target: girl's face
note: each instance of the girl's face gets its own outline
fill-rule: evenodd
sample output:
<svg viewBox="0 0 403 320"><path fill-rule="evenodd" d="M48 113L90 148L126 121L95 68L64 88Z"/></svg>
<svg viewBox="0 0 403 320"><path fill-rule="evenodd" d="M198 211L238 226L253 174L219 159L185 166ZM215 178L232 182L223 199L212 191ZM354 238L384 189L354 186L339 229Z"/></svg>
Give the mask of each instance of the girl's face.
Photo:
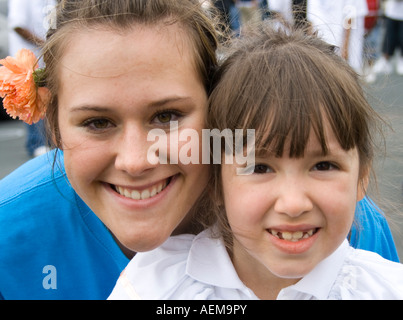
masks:
<svg viewBox="0 0 403 320"><path fill-rule="evenodd" d="M179 26L171 26L136 27L124 32L114 32L101 28L77 32L72 38L60 62L59 123L66 170L69 180L78 194L106 225L122 244L134 251L150 250L161 244L181 222L206 186L209 166L194 164L187 165L179 164L151 164L148 160L147 153L156 140L146 141L150 129L159 129L166 133L169 142L171 121L177 121L179 133L188 127L200 132L204 126L207 99L205 90L194 65L192 50ZM179 142L176 149L175 144L167 146L168 162L170 154L179 154L177 149L187 142Z"/></svg>
<svg viewBox="0 0 403 320"><path fill-rule="evenodd" d="M333 133L327 130L326 134L329 151L328 156L323 156L321 147L315 135L311 133L303 158L288 158L288 144L281 158L270 156L256 157L253 175L236 175L237 165L222 165L222 177L225 206L228 218L234 237L234 264L241 278L246 284L262 282L262 278L258 279L252 277L264 277L266 281L274 278L290 285L290 279L299 279L308 273L321 261L327 257L346 239L354 217L356 202L363 198L364 194L359 178L359 157L356 149L346 151L341 148Z"/></svg>

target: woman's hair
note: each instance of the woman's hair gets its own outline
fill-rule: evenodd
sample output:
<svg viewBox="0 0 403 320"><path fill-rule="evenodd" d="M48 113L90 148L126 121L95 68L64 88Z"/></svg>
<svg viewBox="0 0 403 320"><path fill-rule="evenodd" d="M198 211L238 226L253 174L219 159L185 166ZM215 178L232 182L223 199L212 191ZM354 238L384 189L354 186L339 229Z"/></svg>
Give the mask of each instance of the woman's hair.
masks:
<svg viewBox="0 0 403 320"><path fill-rule="evenodd" d="M218 26L215 22L215 14L198 0L72 0L59 1L56 18L56 28L49 30L43 51L44 61L46 65L46 82L52 96L46 115L47 125L56 147L60 147L61 143L58 122L58 100L60 61L69 42L74 40L74 35L84 28L105 28L120 31L130 30L133 26L140 25L145 27L160 24L172 25L176 23L180 24L183 35L190 43L194 53L194 63L207 92L209 89L211 76L217 65L216 55Z"/></svg>
<svg viewBox="0 0 403 320"><path fill-rule="evenodd" d="M360 179L371 166L374 154L374 128L380 129L381 119L368 103L360 84L358 76L348 64L336 54L334 48L308 32L288 29L274 30L269 22L264 23L251 29L230 44L230 51L225 61L217 72L214 86L209 102L208 128L227 129L233 130L242 128L245 135L247 129L255 129L256 152L269 153L278 157L283 156L286 143L290 145L289 156L293 158L302 158L312 129L318 139L324 155L329 153L325 133L325 128L328 122L341 147L346 151L357 147L360 164ZM221 231L228 245L232 238L225 212L221 180L221 167L215 164L212 171L212 196L218 205L215 213ZM214 221L214 217L205 217L209 225Z"/></svg>

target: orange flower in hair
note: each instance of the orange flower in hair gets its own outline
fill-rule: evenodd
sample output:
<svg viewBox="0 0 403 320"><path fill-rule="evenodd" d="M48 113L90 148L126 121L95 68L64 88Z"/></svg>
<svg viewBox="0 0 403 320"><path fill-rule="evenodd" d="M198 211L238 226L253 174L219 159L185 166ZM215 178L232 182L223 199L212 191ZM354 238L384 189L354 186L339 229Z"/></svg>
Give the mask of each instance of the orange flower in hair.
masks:
<svg viewBox="0 0 403 320"><path fill-rule="evenodd" d="M18 51L15 58L10 57L0 60L0 64L3 65L0 69L0 95L3 99L3 105L9 115L14 119L18 118L23 121L29 124L35 123L44 118L47 106L50 100L50 93L48 89L44 87L38 87L42 76L43 70L38 68L37 60L33 52L26 49Z"/></svg>

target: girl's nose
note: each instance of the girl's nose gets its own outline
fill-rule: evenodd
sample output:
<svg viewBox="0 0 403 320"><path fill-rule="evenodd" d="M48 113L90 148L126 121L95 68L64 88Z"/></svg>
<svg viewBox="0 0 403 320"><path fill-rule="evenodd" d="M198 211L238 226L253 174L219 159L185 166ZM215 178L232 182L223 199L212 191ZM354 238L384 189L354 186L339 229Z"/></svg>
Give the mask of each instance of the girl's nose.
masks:
<svg viewBox="0 0 403 320"><path fill-rule="evenodd" d="M277 197L274 208L276 212L286 214L291 217L297 217L313 209L313 203L309 195L307 186L305 185L303 181L298 181L298 179L290 179L285 181L284 181L277 191Z"/></svg>

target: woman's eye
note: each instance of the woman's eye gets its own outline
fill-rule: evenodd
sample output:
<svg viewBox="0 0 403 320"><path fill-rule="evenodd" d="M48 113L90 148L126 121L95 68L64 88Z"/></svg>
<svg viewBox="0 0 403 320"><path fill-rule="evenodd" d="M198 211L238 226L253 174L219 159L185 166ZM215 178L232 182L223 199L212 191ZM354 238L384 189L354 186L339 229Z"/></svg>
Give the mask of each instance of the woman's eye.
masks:
<svg viewBox="0 0 403 320"><path fill-rule="evenodd" d="M172 114L168 112L163 112L165 113L161 113L157 115L157 118L159 122L164 123L169 123L172 119Z"/></svg>
<svg viewBox="0 0 403 320"><path fill-rule="evenodd" d="M327 161L317 163L314 167L313 170L318 171L325 171L337 169L337 167L331 163Z"/></svg>
<svg viewBox="0 0 403 320"><path fill-rule="evenodd" d="M159 112L153 117L152 122L154 122L161 125L165 125L168 124L173 121L178 121L178 119L182 117L182 114L181 113L177 111L166 110L164 111Z"/></svg>
<svg viewBox="0 0 403 320"><path fill-rule="evenodd" d="M113 126L113 125L109 120L100 118L101 119L90 119L84 122L83 125L85 127L93 131L100 131L105 130Z"/></svg>

